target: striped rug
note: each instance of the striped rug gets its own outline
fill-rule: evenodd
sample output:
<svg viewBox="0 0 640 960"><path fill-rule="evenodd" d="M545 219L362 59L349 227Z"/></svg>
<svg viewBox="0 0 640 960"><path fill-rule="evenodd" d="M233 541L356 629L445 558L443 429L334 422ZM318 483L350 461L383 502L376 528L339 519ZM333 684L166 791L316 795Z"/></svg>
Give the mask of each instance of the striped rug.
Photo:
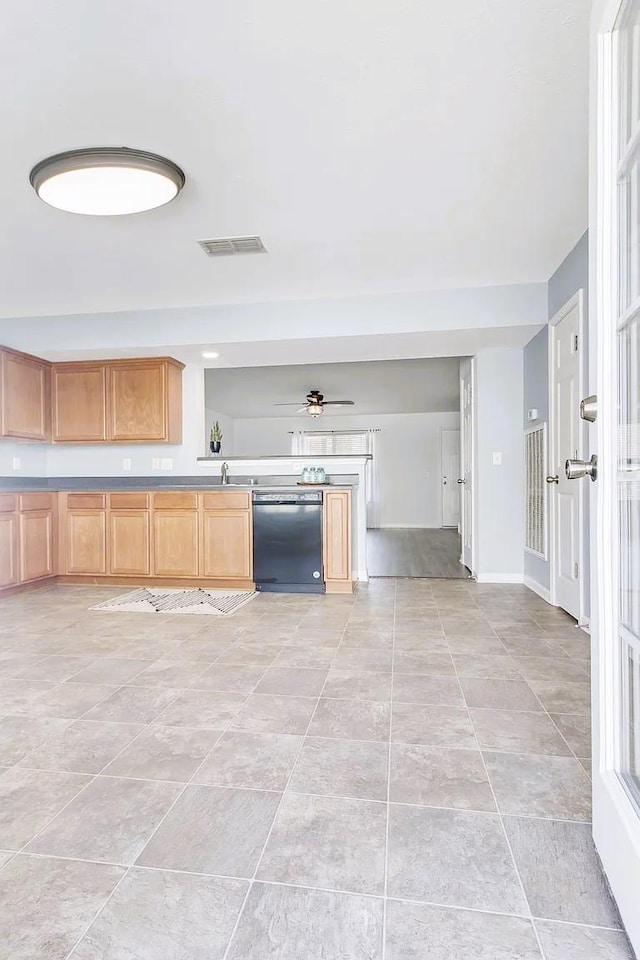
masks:
<svg viewBox="0 0 640 960"><path fill-rule="evenodd" d="M254 591L235 591L194 588L190 589L148 588L139 588L107 601L91 607L90 610L174 614L219 615L230 616L256 596Z"/></svg>

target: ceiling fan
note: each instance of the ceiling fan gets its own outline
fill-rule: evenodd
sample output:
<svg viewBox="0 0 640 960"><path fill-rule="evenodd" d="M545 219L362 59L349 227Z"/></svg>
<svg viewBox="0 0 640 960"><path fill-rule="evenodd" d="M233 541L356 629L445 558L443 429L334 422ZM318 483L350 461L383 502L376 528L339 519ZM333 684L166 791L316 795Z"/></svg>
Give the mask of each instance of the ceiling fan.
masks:
<svg viewBox="0 0 640 960"><path fill-rule="evenodd" d="M354 405L354 401L350 400L330 401L324 401L324 395L317 390L310 390L306 398L306 403L295 412L298 413L305 413L313 417L317 417L323 414L325 406L345 407ZM277 403L276 406L298 406L298 403Z"/></svg>

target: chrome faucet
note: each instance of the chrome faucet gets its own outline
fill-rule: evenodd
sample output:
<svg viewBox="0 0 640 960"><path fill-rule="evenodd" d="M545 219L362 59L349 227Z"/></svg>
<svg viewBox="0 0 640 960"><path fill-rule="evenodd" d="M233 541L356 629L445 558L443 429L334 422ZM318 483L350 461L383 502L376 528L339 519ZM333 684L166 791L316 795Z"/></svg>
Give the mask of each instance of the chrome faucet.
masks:
<svg viewBox="0 0 640 960"><path fill-rule="evenodd" d="M228 485L229 481L228 476L228 472L229 468L227 462L223 462L221 469L221 481L222 485Z"/></svg>

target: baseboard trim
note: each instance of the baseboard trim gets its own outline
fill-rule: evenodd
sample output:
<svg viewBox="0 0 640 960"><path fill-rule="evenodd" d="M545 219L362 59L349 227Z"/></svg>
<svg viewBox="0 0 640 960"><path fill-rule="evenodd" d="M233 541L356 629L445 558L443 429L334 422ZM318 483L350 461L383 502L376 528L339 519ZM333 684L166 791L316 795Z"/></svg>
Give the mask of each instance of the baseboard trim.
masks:
<svg viewBox="0 0 640 960"><path fill-rule="evenodd" d="M152 587L185 588L228 589L254 591L255 587L253 580L245 579L218 579L202 577L198 578L184 578L151 576L147 577L137 576L109 575L59 575L55 580L59 584L101 586Z"/></svg>
<svg viewBox="0 0 640 960"><path fill-rule="evenodd" d="M475 576L478 583L490 583L519 584L523 583L523 577L521 574L501 573L479 573Z"/></svg>
<svg viewBox="0 0 640 960"><path fill-rule="evenodd" d="M54 575L17 584L9 585L0 589L0 597L9 596L11 595L45 588L55 584L58 578Z"/></svg>
<svg viewBox="0 0 640 960"><path fill-rule="evenodd" d="M549 588L546 588L531 578L525 575L523 579L524 585L534 592L549 604L551 605L551 600Z"/></svg>

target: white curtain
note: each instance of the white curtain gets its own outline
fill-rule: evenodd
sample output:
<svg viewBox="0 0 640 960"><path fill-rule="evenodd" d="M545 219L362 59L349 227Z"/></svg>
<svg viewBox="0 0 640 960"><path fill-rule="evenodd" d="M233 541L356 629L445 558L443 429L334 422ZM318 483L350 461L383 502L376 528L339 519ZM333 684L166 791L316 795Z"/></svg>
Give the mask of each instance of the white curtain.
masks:
<svg viewBox="0 0 640 960"><path fill-rule="evenodd" d="M366 475L367 519L367 527L372 530L380 527L380 499L378 454L377 456L378 434L377 430L367 430L367 452L371 455L371 459L367 462Z"/></svg>

